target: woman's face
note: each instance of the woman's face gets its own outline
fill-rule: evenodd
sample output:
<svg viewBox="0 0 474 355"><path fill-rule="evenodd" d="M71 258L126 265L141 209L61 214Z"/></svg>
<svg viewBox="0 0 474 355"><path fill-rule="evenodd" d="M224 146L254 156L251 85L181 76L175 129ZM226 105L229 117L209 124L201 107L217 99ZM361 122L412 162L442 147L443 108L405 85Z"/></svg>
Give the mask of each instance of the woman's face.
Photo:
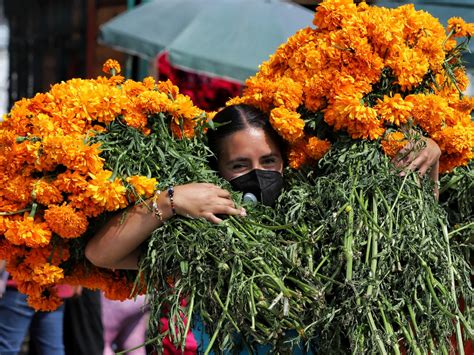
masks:
<svg viewBox="0 0 474 355"><path fill-rule="evenodd" d="M277 145L261 128L250 127L243 130L237 131L226 138L222 143L220 154L218 158L218 168L221 176L227 180L230 180L255 169L268 170L273 170L282 173L283 169L283 160L280 150Z"/></svg>

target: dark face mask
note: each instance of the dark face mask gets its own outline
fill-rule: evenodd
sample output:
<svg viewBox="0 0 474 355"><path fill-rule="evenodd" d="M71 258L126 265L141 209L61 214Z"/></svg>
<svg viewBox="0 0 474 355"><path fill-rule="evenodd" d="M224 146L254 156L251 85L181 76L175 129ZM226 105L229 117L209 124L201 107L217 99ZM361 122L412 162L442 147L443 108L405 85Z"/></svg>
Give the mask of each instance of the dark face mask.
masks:
<svg viewBox="0 0 474 355"><path fill-rule="evenodd" d="M239 191L245 194L250 193L254 195L259 201L268 206L273 206L281 192L283 185L283 178L281 173L277 171L255 169L245 174L237 177L229 181L234 190Z"/></svg>

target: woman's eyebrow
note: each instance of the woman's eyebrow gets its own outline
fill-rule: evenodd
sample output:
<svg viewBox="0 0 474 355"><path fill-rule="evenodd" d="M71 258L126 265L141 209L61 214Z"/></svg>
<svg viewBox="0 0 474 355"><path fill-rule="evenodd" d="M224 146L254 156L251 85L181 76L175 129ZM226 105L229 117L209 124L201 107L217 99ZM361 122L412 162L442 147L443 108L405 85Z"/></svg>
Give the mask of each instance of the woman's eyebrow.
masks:
<svg viewBox="0 0 474 355"><path fill-rule="evenodd" d="M246 162L250 159L243 157L238 157L229 161L228 162L227 164L232 164L238 162Z"/></svg>
<svg viewBox="0 0 474 355"><path fill-rule="evenodd" d="M260 157L260 159L264 159L269 158L278 157L278 154L274 153L269 153L271 154L267 154Z"/></svg>

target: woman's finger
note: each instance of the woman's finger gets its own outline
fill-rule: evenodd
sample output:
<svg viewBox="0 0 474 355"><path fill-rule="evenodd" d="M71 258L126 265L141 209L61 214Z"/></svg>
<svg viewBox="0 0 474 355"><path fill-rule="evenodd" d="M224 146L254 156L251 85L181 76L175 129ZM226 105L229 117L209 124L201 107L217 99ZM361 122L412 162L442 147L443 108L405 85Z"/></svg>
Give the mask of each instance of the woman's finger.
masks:
<svg viewBox="0 0 474 355"><path fill-rule="evenodd" d="M406 168L406 170L411 171L415 171L419 169L425 162L426 164L426 157L422 154L419 156L410 163Z"/></svg>
<svg viewBox="0 0 474 355"><path fill-rule="evenodd" d="M224 198L230 199L231 196L229 191L226 190L221 188L218 188L217 193L218 196Z"/></svg>
<svg viewBox="0 0 474 355"><path fill-rule="evenodd" d="M219 218L214 215L215 214L210 213L208 214L207 214L203 217L205 218L212 223L217 224L221 223L222 221L223 220Z"/></svg>
<svg viewBox="0 0 474 355"><path fill-rule="evenodd" d="M237 215L239 215L242 213L242 209L240 207L239 209L229 206L222 205L218 205L213 209L212 213L217 214Z"/></svg>
<svg viewBox="0 0 474 355"><path fill-rule="evenodd" d="M396 167L400 168L408 166L416 157L416 155L413 151L407 150L406 150L402 152L400 151L396 156L393 163Z"/></svg>

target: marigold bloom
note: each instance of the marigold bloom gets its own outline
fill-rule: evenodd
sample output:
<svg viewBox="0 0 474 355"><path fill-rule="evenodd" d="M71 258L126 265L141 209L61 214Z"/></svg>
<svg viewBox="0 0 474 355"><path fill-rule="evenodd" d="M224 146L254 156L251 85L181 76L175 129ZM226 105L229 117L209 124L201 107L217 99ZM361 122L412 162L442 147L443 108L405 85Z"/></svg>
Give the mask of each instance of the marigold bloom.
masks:
<svg viewBox="0 0 474 355"><path fill-rule="evenodd" d="M53 185L63 192L73 194L78 194L86 190L88 184L85 176L76 171L69 170L65 172L57 175L56 179L53 181Z"/></svg>
<svg viewBox="0 0 474 355"><path fill-rule="evenodd" d="M352 0L327 0L319 4L318 8L313 21L314 25L322 29L333 30L339 28L343 26L344 21L350 19L357 12L357 8Z"/></svg>
<svg viewBox="0 0 474 355"><path fill-rule="evenodd" d="M32 217L25 215L23 219L19 220L11 220L5 221L8 229L5 233L5 238L15 245L25 245L33 248L47 245L51 238L52 234L46 223L36 220Z"/></svg>
<svg viewBox="0 0 474 355"><path fill-rule="evenodd" d="M132 185L135 191L138 195L146 198L150 197L154 194L157 183L157 180L154 178L150 178L143 176L131 176L126 179L126 181Z"/></svg>
<svg viewBox="0 0 474 355"><path fill-rule="evenodd" d="M279 107L272 110L270 116L270 122L276 131L286 140L290 142L294 142L295 141L303 136L304 122L300 117L299 113L289 110L283 107Z"/></svg>
<svg viewBox="0 0 474 355"><path fill-rule="evenodd" d="M398 153L408 142L405 136L402 132L397 131L395 132L387 133L381 141L381 145L384 152L387 156L394 158Z"/></svg>
<svg viewBox="0 0 474 355"><path fill-rule="evenodd" d="M115 75L120 73L121 72L121 68L119 63L118 62L118 61L112 59L108 59L104 64L102 69L104 73Z"/></svg>
<svg viewBox="0 0 474 355"><path fill-rule="evenodd" d="M57 204L63 202L63 197L61 191L51 183L44 180L45 179L40 179L33 183L33 189L32 193L35 201L43 205L47 206L51 204Z"/></svg>
<svg viewBox="0 0 474 355"><path fill-rule="evenodd" d="M408 122L408 120L411 116L411 112L413 108L413 102L405 101L398 92L392 97L384 96L383 100L379 99L377 104L374 108L384 121L399 126Z"/></svg>
<svg viewBox="0 0 474 355"><path fill-rule="evenodd" d="M120 179L115 178L114 180L110 180L112 173L111 171L101 171L96 175L90 174L92 180L90 180L86 190L86 196L91 198L96 204L103 207L108 211L114 211L126 207L128 203L126 197L126 189Z"/></svg>
<svg viewBox="0 0 474 355"><path fill-rule="evenodd" d="M59 281L64 278L64 273L62 268L47 263L41 265L37 265L33 268L33 272L32 279L40 285L43 286L57 283Z"/></svg>
<svg viewBox="0 0 474 355"><path fill-rule="evenodd" d="M275 106L282 106L290 110L295 110L299 107L302 102L303 90L302 85L294 81L290 78L281 78L277 83L278 88L275 93L273 102Z"/></svg>
<svg viewBox="0 0 474 355"><path fill-rule="evenodd" d="M54 310L58 308L62 304L62 300L58 297L57 292L54 288L49 287L42 290L41 294L30 295L27 299L28 304L36 310L39 311L49 312Z"/></svg>
<svg viewBox="0 0 474 355"><path fill-rule="evenodd" d="M163 81L159 81L157 84L158 90L165 93L170 96L174 99L176 99L179 93L179 88L175 85L168 79L169 80Z"/></svg>
<svg viewBox="0 0 474 355"><path fill-rule="evenodd" d="M474 34L474 23L466 23L462 18L458 17L453 17L448 20L448 24L447 28L448 32L453 32L453 36L456 37L472 37Z"/></svg>
<svg viewBox="0 0 474 355"><path fill-rule="evenodd" d="M299 139L296 143L291 145L288 154L288 159L290 167L294 169L299 169L309 161L310 159L306 151L306 143L303 139Z"/></svg>
<svg viewBox="0 0 474 355"><path fill-rule="evenodd" d="M52 205L44 212L44 218L51 230L55 233L64 238L75 238L79 237L86 232L88 225L87 219L84 213L80 211L76 211L66 203L61 206Z"/></svg>
<svg viewBox="0 0 474 355"><path fill-rule="evenodd" d="M317 160L321 159L328 151L330 149L331 145L329 141L327 140L322 140L316 137L310 137L307 143L305 148L307 153L312 159Z"/></svg>
<svg viewBox="0 0 474 355"><path fill-rule="evenodd" d="M85 192L74 195L68 195L68 199L70 206L76 209L81 211L88 217L96 217L105 212L105 206L100 205L94 200L93 200L88 191L83 191Z"/></svg>

